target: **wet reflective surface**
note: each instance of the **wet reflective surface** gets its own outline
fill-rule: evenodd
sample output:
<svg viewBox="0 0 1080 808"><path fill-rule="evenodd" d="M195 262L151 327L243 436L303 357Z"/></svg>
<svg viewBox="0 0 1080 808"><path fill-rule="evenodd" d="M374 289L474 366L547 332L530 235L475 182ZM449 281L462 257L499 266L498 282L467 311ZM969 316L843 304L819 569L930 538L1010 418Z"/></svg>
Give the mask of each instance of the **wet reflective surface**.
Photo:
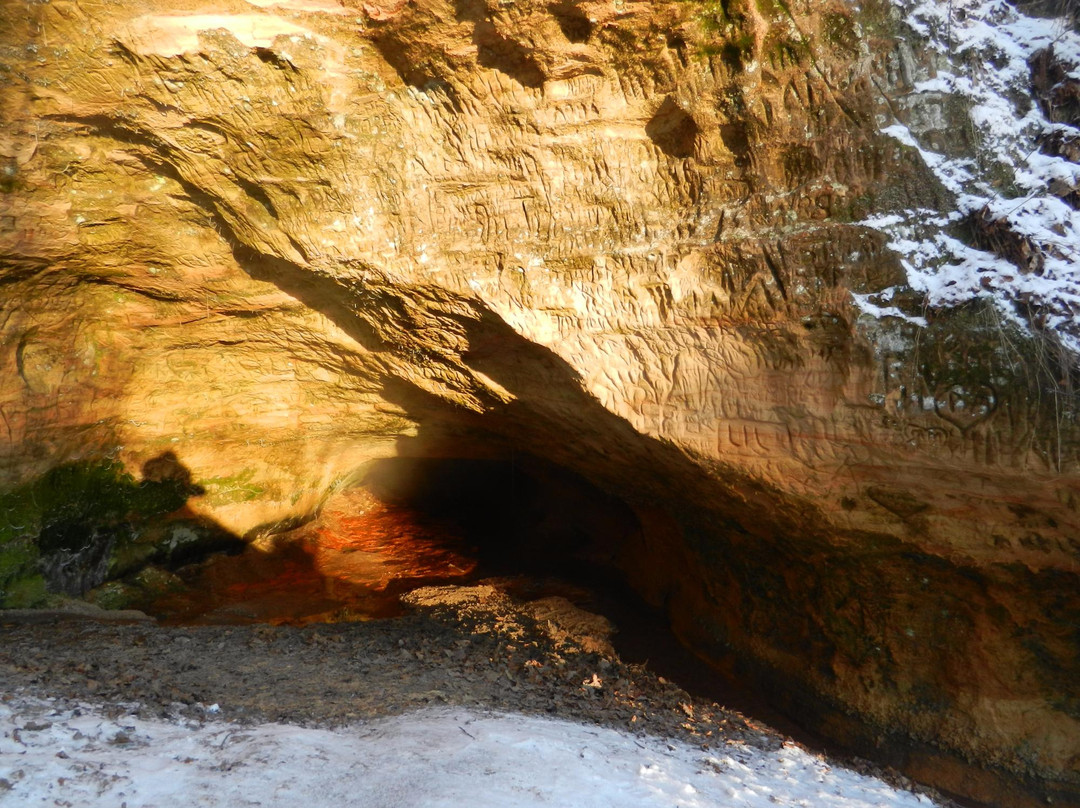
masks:
<svg viewBox="0 0 1080 808"><path fill-rule="evenodd" d="M411 509L381 502L362 489L353 489L337 496L315 523L248 547L239 555L214 557L178 572L186 589L160 597L149 610L165 624L297 624L383 618L403 613L397 596L409 589L435 582L452 582L466 579L477 567L476 548L469 544L462 527L452 519L427 516Z"/></svg>

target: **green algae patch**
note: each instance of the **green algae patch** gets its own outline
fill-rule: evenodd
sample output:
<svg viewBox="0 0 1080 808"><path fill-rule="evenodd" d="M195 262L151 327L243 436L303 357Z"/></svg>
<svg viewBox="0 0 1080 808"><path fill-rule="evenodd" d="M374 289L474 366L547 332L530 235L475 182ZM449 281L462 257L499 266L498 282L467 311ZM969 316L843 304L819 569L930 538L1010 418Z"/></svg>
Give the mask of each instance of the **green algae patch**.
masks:
<svg viewBox="0 0 1080 808"><path fill-rule="evenodd" d="M0 608L26 608L38 605L45 600L44 580L37 569L37 551L32 542L26 539L21 538L0 544Z"/></svg>
<svg viewBox="0 0 1080 808"><path fill-rule="evenodd" d="M138 482L116 461L104 460L94 462L69 464L55 468L38 481L32 493L33 499L41 508L41 527L38 544L43 553L61 549L77 551L85 547L90 534L102 531L129 531L133 521L176 510L186 502L187 494L175 480Z"/></svg>
<svg viewBox="0 0 1080 808"><path fill-rule="evenodd" d="M121 581L109 581L85 594L85 599L91 603L103 609L112 611L138 608L142 603L144 599L142 591L137 587Z"/></svg>
<svg viewBox="0 0 1080 808"><path fill-rule="evenodd" d="M200 480L200 485L207 490L207 501L214 506L219 506L250 501L265 493L265 488L251 481L255 474L255 469L246 469L236 474L225 477L211 477Z"/></svg>
<svg viewBox="0 0 1080 808"><path fill-rule="evenodd" d="M38 573L14 580L4 591L2 604L2 608L32 608L44 605L49 597L44 577Z"/></svg>
<svg viewBox="0 0 1080 808"><path fill-rule="evenodd" d="M191 495L201 493L174 457L167 454L148 462L144 468L145 480L137 481L117 460L105 458L58 465L35 480L0 495L0 607L35 606L45 599L47 591L78 595L115 574L118 568L130 568L152 556L155 548L140 546L140 528L149 521L180 509Z"/></svg>
<svg viewBox="0 0 1080 808"><path fill-rule="evenodd" d="M826 43L842 52L855 57L859 53L860 37L855 22L852 17L845 13L830 12L823 15L823 36Z"/></svg>
<svg viewBox="0 0 1080 808"><path fill-rule="evenodd" d="M159 566L150 565L122 580L110 580L85 594L85 599L101 608L108 610L147 609L159 598L182 591L187 587L178 576Z"/></svg>

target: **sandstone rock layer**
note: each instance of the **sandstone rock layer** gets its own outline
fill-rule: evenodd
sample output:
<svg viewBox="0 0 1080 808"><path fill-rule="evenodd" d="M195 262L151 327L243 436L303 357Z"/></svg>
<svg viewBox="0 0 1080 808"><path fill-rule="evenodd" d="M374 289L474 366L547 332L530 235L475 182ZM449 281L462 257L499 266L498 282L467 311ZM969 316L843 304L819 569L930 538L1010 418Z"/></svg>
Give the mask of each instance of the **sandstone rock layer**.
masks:
<svg viewBox="0 0 1080 808"><path fill-rule="evenodd" d="M857 12L840 2L639 2L237 0L99 4L54 0L3 11L0 251L0 488L24 493L64 463L119 462L129 488L154 483L189 497L183 511L147 506L157 532L132 531L126 572L180 534L258 536L309 517L329 494L389 457L512 461L546 482L555 512L574 478L613 499L589 549L620 568L701 655L757 676L791 712L918 771L928 781L988 802L1080 794L1080 554L1076 424L1065 395L1075 372L1045 342L1002 324L990 306L924 312L881 234L857 223L873 212L947 206L950 197L911 150L878 131L904 109L903 61L888 6L870 3ZM33 598L43 512L9 494L3 534L7 600ZM928 319L862 315L851 297L896 287L898 306ZM531 536L561 552L572 542L565 530Z"/></svg>

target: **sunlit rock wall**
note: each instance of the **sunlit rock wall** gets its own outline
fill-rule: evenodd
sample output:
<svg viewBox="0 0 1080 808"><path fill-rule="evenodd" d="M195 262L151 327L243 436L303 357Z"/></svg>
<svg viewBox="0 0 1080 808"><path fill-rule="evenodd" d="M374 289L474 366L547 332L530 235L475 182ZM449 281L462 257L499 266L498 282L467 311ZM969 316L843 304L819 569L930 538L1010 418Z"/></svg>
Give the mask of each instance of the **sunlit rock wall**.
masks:
<svg viewBox="0 0 1080 808"><path fill-rule="evenodd" d="M928 311L884 234L858 223L893 210L947 211L954 201L915 149L879 132L900 110L907 87L890 6L833 3L563 2L276 0L81 4L56 0L3 11L0 251L0 480L18 492L59 464L113 457L139 479L163 457L175 458L189 492L188 513L248 537L309 515L333 487L357 478L370 460L400 454L486 457L518 452L570 469L629 502L643 528L612 552L615 561L700 653L753 670L793 711L919 762L926 778L990 799L1007 787L933 763L938 752L994 769L1033 788L1077 789L1078 445L1069 397L1073 371L1051 341L1022 333L986 304ZM0 525L32 557L33 514ZM853 301L888 289L891 315L876 319Z"/></svg>

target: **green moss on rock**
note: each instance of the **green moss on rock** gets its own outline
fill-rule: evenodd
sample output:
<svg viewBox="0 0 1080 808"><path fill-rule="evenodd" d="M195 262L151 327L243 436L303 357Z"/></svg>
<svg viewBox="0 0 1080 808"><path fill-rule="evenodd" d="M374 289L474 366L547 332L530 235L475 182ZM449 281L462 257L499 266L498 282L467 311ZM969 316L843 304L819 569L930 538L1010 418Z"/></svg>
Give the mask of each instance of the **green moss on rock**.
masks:
<svg viewBox="0 0 1080 808"><path fill-rule="evenodd" d="M32 574L13 581L7 584L2 592L2 601L0 601L0 608L32 608L43 605L47 601L48 593L44 577L39 574Z"/></svg>
<svg viewBox="0 0 1080 808"><path fill-rule="evenodd" d="M168 594L182 591L185 587L183 581L176 575L160 567L148 566L126 579L108 581L85 594L84 599L105 610L147 609L158 599Z"/></svg>
<svg viewBox="0 0 1080 808"><path fill-rule="evenodd" d="M200 485L207 489L207 499L210 504L218 506L250 501L266 492L262 486L252 482L255 473L255 469L246 469L236 474L226 477L213 477L200 480Z"/></svg>
<svg viewBox="0 0 1080 808"><path fill-rule="evenodd" d="M176 575L163 568L156 566L150 566L143 569L133 577L132 582L148 595L154 597L159 597L166 594L179 591L185 588L183 581Z"/></svg>
<svg viewBox="0 0 1080 808"><path fill-rule="evenodd" d="M0 495L0 605L9 606L40 601L47 590L77 595L107 578L138 565L152 555L155 549L143 547L138 540L140 529L150 520L178 510L194 493L201 493L174 456L167 453L146 463L143 481L136 481L121 463L109 457L59 465L37 479Z"/></svg>
<svg viewBox="0 0 1080 808"><path fill-rule="evenodd" d="M144 599L143 591L136 586L120 581L110 581L86 593L86 600L103 609L110 610L120 610L138 608Z"/></svg>
<svg viewBox="0 0 1080 808"><path fill-rule="evenodd" d="M826 43L844 53L851 55L858 55L860 37L854 21L849 15L842 13L826 13L823 17L823 35Z"/></svg>

